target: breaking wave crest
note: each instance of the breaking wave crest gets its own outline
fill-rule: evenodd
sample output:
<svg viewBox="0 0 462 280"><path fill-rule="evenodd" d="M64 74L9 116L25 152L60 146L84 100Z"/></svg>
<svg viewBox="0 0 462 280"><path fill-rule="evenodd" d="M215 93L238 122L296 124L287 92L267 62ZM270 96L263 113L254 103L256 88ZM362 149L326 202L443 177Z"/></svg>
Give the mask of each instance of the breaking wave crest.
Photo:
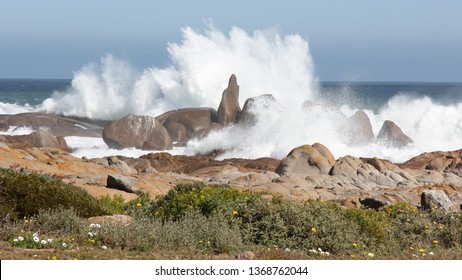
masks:
<svg viewBox="0 0 462 280"><path fill-rule="evenodd" d="M187 107L218 107L223 89L227 86L228 77L233 73L237 75L241 89L241 100L260 94L272 94L280 100L306 100L314 97L316 85L313 73L313 63L308 50L308 43L298 35L287 35L283 37L269 30L259 31L250 34L234 26L227 36L210 24L203 34L188 27L182 29L183 40L181 44L171 43L167 46L171 61L171 66L163 69L152 67L138 73L128 62L109 55L104 56L99 64L89 64L75 74L71 87L66 92L57 92L43 103L43 109L48 112L98 119L116 119L131 113L156 116L169 110Z"/></svg>
<svg viewBox="0 0 462 280"><path fill-rule="evenodd" d="M268 156L282 158L295 146L319 142L327 146L336 157L348 155L386 158L398 163L426 151L459 149L462 136L462 103L442 105L427 97L414 94L400 94L390 99L387 104L379 109L362 109L369 116L375 136L385 120L392 120L414 141L413 145L402 148L390 147L377 142L361 145L350 145L342 132L341 112L346 117L353 115L358 109L352 101L347 106L343 97L325 99L319 90L307 41L297 35L279 35L272 30L259 30L250 34L236 26L226 35L210 23L202 33L188 27L182 28L182 43L169 43L168 47L171 63L169 67L163 68L151 67L138 72L128 62L109 55L104 56L99 63L87 65L75 73L71 87L63 92L57 92L50 98L44 101L40 109L48 112L99 119L111 120L120 118L130 113L141 115L157 116L169 110L188 107L218 107L229 77L232 73L236 74L240 88L240 100L241 107L247 98L265 94L273 94L279 105L271 110L259 108L254 109L257 118L256 125L244 127L232 126L211 133L206 138L190 141L184 152L188 154L206 153L214 149L223 149L227 151L222 157L254 158ZM303 110L301 104L306 100L311 100L323 106L315 106L308 110ZM325 109L334 106L336 110Z"/></svg>

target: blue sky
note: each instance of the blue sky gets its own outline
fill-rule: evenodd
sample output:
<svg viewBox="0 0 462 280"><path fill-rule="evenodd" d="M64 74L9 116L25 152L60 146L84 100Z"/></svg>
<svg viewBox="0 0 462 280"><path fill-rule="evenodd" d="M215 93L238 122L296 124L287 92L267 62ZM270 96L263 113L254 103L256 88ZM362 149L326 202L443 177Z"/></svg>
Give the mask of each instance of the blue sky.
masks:
<svg viewBox="0 0 462 280"><path fill-rule="evenodd" d="M168 63L166 47L168 42L181 42L181 27L190 26L198 30L205 29L204 19L212 19L215 25L226 34L233 25L250 32L256 29L275 28L282 34L298 33L309 42L311 54L314 60L317 77L321 80L404 81L445 81L462 82L462 1L393 1L295 1L291 0L279 1L203 1L160 1L138 0L125 1L93 0L68 1L56 0L18 0L12 1L0 0L0 78L69 78L85 64L98 61L102 55L110 53L127 60L139 69L151 66L161 67Z"/></svg>

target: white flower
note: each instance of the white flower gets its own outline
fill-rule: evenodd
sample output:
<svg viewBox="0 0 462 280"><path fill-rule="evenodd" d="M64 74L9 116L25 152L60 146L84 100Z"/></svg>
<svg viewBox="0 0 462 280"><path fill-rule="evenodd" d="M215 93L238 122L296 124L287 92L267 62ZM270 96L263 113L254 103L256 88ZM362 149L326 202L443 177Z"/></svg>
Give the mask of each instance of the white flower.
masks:
<svg viewBox="0 0 462 280"><path fill-rule="evenodd" d="M67 246L67 244L66 243L62 243L62 245L65 249Z"/></svg>
<svg viewBox="0 0 462 280"><path fill-rule="evenodd" d="M321 248L318 248L319 253L320 252L324 252L323 251Z"/></svg>
<svg viewBox="0 0 462 280"><path fill-rule="evenodd" d="M309 252L313 253L317 253L318 252L314 249L310 249Z"/></svg>
<svg viewBox="0 0 462 280"><path fill-rule="evenodd" d="M41 243L42 244L44 245L48 243L47 242L46 240L42 240Z"/></svg>
<svg viewBox="0 0 462 280"><path fill-rule="evenodd" d="M101 228L101 225L99 224L95 224L96 229L97 228Z"/></svg>
<svg viewBox="0 0 462 280"><path fill-rule="evenodd" d="M91 228L95 227L95 225L96 224L92 223L88 226Z"/></svg>
<svg viewBox="0 0 462 280"><path fill-rule="evenodd" d="M103 249L104 250L108 249L107 248L107 246L104 245L100 247Z"/></svg>
<svg viewBox="0 0 462 280"><path fill-rule="evenodd" d="M24 241L24 237L20 236L16 239L18 239L18 241Z"/></svg>
<svg viewBox="0 0 462 280"><path fill-rule="evenodd" d="M54 240L50 238L46 240L49 242L47 243L50 243Z"/></svg>
<svg viewBox="0 0 462 280"><path fill-rule="evenodd" d="M101 225L97 223L95 224L96 223L91 223L90 226L90 228L101 228Z"/></svg>
<svg viewBox="0 0 462 280"><path fill-rule="evenodd" d="M16 238L12 240L15 242L17 242L20 241Z"/></svg>
<svg viewBox="0 0 462 280"><path fill-rule="evenodd" d="M34 236L33 238L34 242L39 242L40 240L38 236Z"/></svg>
<svg viewBox="0 0 462 280"><path fill-rule="evenodd" d="M374 255L375 254L371 253L366 254L370 257L374 257Z"/></svg>
<svg viewBox="0 0 462 280"><path fill-rule="evenodd" d="M94 233L90 232L88 232L88 236L91 237L95 236L94 235Z"/></svg>
<svg viewBox="0 0 462 280"><path fill-rule="evenodd" d="M35 232L33 235L33 237L38 237L39 236L38 232ZM35 239L34 238L34 240L35 240Z"/></svg>
<svg viewBox="0 0 462 280"><path fill-rule="evenodd" d="M330 255L330 253L329 252L325 252L326 255Z"/></svg>
<svg viewBox="0 0 462 280"><path fill-rule="evenodd" d="M285 250L286 252L290 252L291 251L290 248L286 248Z"/></svg>
<svg viewBox="0 0 462 280"><path fill-rule="evenodd" d="M429 252L429 255L434 255L434 252Z"/></svg>

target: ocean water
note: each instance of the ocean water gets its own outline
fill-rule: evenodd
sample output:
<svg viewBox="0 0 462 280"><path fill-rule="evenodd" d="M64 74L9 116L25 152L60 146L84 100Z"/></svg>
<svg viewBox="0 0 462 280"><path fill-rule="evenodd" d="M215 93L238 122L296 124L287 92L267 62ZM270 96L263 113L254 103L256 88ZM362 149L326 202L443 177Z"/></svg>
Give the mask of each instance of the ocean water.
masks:
<svg viewBox="0 0 462 280"><path fill-rule="evenodd" d="M224 130L210 133L208 137L200 140L191 140L185 148L173 150L177 154L189 154L206 153L214 149L223 149L227 151L222 157L258 158L267 156L282 158L295 146L319 142L327 146L336 157L348 155L385 158L399 163L423 152L460 149L462 145L462 83L372 82L321 82L317 77L307 41L297 35L280 35L271 30L259 30L249 33L236 27L226 34L210 25L202 32L187 27L182 29L183 39L180 43L167 43L171 62L168 67L160 68L153 66L146 69L136 69L127 61L109 54L102 57L99 62L90 63L77 71L71 80L22 80L0 79L0 114L12 114L37 111L98 119L114 120L130 114L157 116L168 110L189 107L209 107L218 108L222 94L232 73L236 74L240 88L240 103L242 107L246 99L263 94L272 94L278 101L279 105L268 109L264 106L255 108L258 120L255 126L248 128L229 127ZM359 110L364 111L370 118L374 133L377 134L385 120L392 120L414 141L413 145L398 149L377 142L362 146L350 145L340 131L338 114L332 114L336 109L349 117ZM73 155L91 157L118 154L137 156L147 152L134 149L119 151L109 150L101 138L67 137L68 144L76 149ZM321 104L308 112L302 110L301 105L306 99ZM28 132L27 128L12 128L4 133L15 134Z"/></svg>

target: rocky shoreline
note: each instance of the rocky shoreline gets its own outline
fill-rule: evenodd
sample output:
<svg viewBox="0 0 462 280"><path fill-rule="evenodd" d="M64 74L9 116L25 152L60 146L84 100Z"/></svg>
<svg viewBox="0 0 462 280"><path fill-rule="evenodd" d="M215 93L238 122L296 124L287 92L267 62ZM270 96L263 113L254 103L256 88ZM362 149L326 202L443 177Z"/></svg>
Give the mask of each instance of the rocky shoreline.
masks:
<svg viewBox="0 0 462 280"><path fill-rule="evenodd" d="M461 167L462 151L425 153L401 164L395 164L388 161L375 158L357 158L349 155L334 160L328 149L320 144L306 145L294 149L283 159L264 158L252 160L244 159L215 160L213 156L174 156L164 152L152 153L136 158L117 156L90 159L74 157L67 152L54 148L12 148L3 142L0 146L0 168L23 168L48 174L83 188L96 197L119 194L128 200L137 197L137 191L147 193L153 198L165 194L176 184L200 181L213 185L230 185L244 190L261 191L282 195L286 199L294 200L321 199L328 201L335 201L348 208L355 208L365 205L372 207L376 204L383 205L395 202L406 202L420 207L422 192L426 190L443 190L455 206L462 204L462 188ZM114 183L116 177L120 182Z"/></svg>
<svg viewBox="0 0 462 280"><path fill-rule="evenodd" d="M174 146L183 146L191 139L204 137L212 131L227 127L251 126L255 121L255 106L269 110L279 105L272 95L264 95L248 99L241 110L238 102L239 90L236 77L232 74L228 87L224 90L219 108L187 108L170 111L156 117L129 115L117 121L90 123L83 120L42 113L28 113L0 116L0 130L6 130L12 126L24 126L39 130L29 135L14 136L0 135L0 167L7 168L17 166L49 174L85 189L94 196L121 194L127 200L134 198L139 191L150 194L152 198L165 194L176 184L200 181L213 185L228 185L247 190L274 193L292 200L320 199L334 201L348 208L356 208L362 205L375 207L395 202L407 202L417 206L421 206L421 195L426 190L442 189L457 209L462 202L462 150L443 152L424 153L400 164L377 158L361 158L346 156L335 159L327 147L319 143L308 144L293 148L284 159L267 158L253 159L231 159L217 160L216 156L223 151L214 151L207 155L187 156L175 156L166 152ZM392 120L386 120L377 136L373 134L369 119L364 112L359 111L351 117L339 116L343 120L339 125L339 129L343 129L349 143L362 144L377 141L398 147L405 146L413 142ZM159 153L150 153L137 158L118 156L88 159L72 157L63 136L102 137L110 148L134 147L149 150L159 150ZM307 110L320 105L307 101L302 107ZM332 114L342 114L334 109L325 107L326 112Z"/></svg>

